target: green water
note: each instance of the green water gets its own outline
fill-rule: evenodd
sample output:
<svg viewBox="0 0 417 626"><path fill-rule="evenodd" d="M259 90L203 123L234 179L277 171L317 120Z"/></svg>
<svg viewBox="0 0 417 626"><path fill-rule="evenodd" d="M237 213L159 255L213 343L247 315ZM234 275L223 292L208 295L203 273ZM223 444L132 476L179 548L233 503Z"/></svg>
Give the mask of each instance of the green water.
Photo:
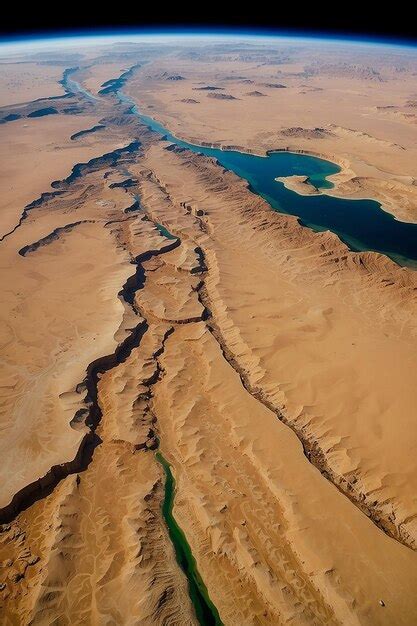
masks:
<svg viewBox="0 0 417 626"><path fill-rule="evenodd" d="M170 465L159 451L155 455L157 460L164 469L166 479L164 500L162 506L162 511L175 552L177 561L187 578L190 598L195 610L199 623L203 626L223 626L219 613L209 597L207 589L197 569L197 565L185 535L175 520L173 513L173 507L175 495L175 480L172 473Z"/></svg>
<svg viewBox="0 0 417 626"><path fill-rule="evenodd" d="M155 222L155 225L161 234L168 239L173 240L177 239L177 237L175 236L166 229L162 224Z"/></svg>

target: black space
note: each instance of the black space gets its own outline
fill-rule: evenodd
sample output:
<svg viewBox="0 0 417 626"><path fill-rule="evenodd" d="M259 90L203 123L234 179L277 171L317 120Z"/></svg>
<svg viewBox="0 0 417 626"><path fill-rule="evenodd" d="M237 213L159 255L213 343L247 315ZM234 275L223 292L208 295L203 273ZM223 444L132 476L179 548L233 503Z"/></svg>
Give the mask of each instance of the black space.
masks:
<svg viewBox="0 0 417 626"><path fill-rule="evenodd" d="M32 3L14 10L9 3L1 12L0 34L4 39L27 35L39 35L58 32L64 34L73 31L86 31L90 34L95 31L112 30L122 31L144 28L153 29L164 28L185 30L219 28L225 30L277 30L295 33L345 35L361 38L380 38L392 40L406 40L411 43L417 43L417 23L410 15L405 5L393 2L392 6L381 2L374 7L368 2L357 2L346 0L335 0L331 3L311 2L307 7L299 0L261 2L257 0L247 9L247 0L240 3L206 1L198 0L187 6L172 2L167 8L165 1L141 3L109 3L104 0L98 5L72 2L63 4Z"/></svg>

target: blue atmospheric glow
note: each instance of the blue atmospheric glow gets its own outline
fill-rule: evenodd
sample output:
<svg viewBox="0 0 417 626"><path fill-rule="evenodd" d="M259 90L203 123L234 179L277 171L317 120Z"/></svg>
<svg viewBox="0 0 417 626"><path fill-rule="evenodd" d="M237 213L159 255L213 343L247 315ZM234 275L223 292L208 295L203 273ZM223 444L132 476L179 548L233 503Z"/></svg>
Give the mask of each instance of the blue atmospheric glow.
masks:
<svg viewBox="0 0 417 626"><path fill-rule="evenodd" d="M160 28L143 27L139 28L117 27L117 29L106 29L48 32L7 36L0 38L0 45L6 46L33 45L39 46L50 45L70 46L77 45L93 45L127 41L144 42L161 40L169 42L178 38L191 41L208 39L213 40L245 40L273 42L279 40L315 43L345 43L376 46L389 46L417 48L417 40L382 37L371 35L359 35L351 33L339 34L333 32L319 31L315 32L309 31L281 30L266 28L251 29L247 28L219 27L215 28L201 27L167 27Z"/></svg>

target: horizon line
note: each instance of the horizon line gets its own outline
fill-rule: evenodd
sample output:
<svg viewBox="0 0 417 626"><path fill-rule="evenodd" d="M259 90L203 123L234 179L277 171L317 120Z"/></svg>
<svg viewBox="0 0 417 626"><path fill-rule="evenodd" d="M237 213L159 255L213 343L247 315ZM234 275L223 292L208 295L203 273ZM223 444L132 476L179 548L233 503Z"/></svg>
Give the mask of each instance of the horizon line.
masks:
<svg viewBox="0 0 417 626"><path fill-rule="evenodd" d="M103 28L91 29L87 28L55 30L49 30L8 35L0 35L0 45L15 45L33 42L39 43L60 40L68 41L76 39L89 39L100 38L107 39L132 36L141 37L163 36L174 37L197 37L201 36L216 37L235 37L280 39L305 39L313 41L328 41L382 45L390 45L398 47L417 47L417 40L404 37L371 34L361 34L349 32L343 33L327 30L317 31L297 29L280 29L265 27L245 28L226 26L212 27L202 26L192 27L187 26L177 27L172 26L154 27L131 27Z"/></svg>

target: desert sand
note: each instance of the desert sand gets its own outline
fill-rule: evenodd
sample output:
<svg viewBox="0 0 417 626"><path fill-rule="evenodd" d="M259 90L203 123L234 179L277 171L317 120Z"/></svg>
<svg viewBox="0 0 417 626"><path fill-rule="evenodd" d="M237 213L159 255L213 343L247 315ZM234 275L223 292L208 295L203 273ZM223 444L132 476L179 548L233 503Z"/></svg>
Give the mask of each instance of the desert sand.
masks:
<svg viewBox="0 0 417 626"><path fill-rule="evenodd" d="M1 126L3 154L0 260L2 287L1 379L0 612L4 624L200 624L189 585L189 570L180 564L163 509L166 479L156 453L163 453L175 478L173 515L184 535L209 598L220 616L219 625L327 624L414 625L417 614L417 463L416 459L417 275L379 253L350 251L333 232L315 233L292 217L276 212L241 179L211 159L179 148L152 132L111 92L92 99L75 92L53 101L56 113L32 118L32 103L0 108L0 116L21 115ZM341 165L332 194L376 197L399 218L415 222L415 138L412 120L376 109L391 101L399 114L412 96L412 60L408 52L379 68L377 55L362 60L358 52L340 51L340 63L330 63L328 50L307 66L308 50L279 46L271 52L228 45L178 49L116 45L117 58L110 62L106 48L79 50L74 78L97 97L103 85L142 61L122 87L146 111L179 136L201 143L216 142L258 152L284 148L328 156ZM301 174L282 181L297 193L320 193ZM340 91L347 94L340 107L333 106ZM219 92L235 99L206 97ZM400 82L394 67L404 66Z"/></svg>

